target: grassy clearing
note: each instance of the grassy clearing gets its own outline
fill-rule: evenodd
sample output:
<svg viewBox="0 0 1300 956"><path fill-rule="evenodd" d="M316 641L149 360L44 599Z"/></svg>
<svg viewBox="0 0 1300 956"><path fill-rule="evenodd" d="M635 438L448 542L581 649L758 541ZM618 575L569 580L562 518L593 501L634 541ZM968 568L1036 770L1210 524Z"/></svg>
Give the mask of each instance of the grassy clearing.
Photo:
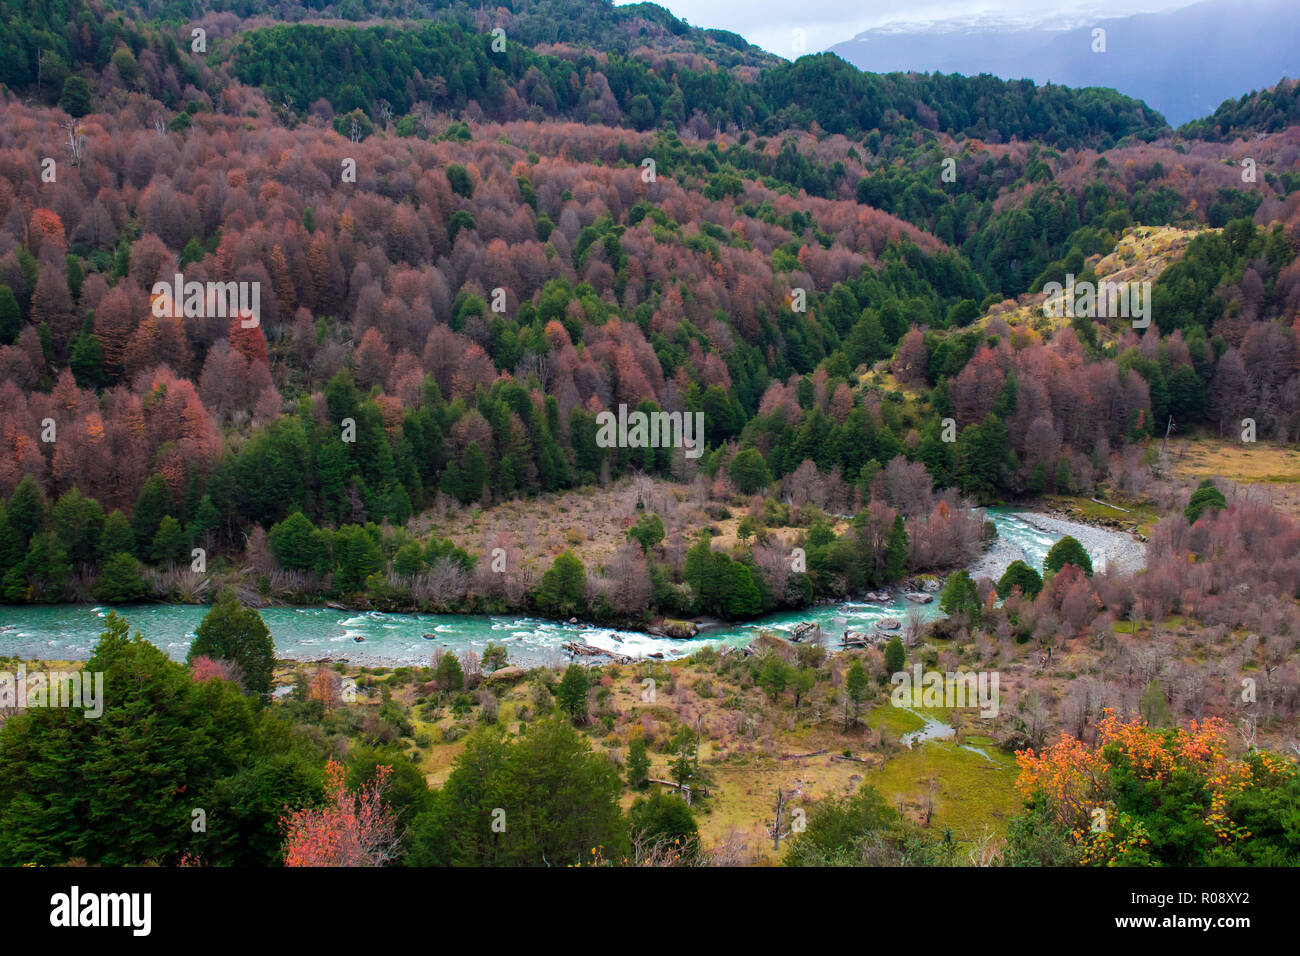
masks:
<svg viewBox="0 0 1300 956"><path fill-rule="evenodd" d="M653 778L670 779L673 755L667 742L682 727L694 728L698 716L702 730L699 760L711 794L697 805L699 826L706 845L738 840L759 864L780 862L769 833L778 788L789 794L788 807L809 811L818 800L849 795L869 783L908 818L941 832L948 827L958 843L975 839L987 831L1001 833L1017 807L1014 758L983 737L962 733L955 739L925 742L910 750L899 746L899 737L926 725L921 714L960 725L958 717L945 709L906 710L889 704L890 686L873 684L873 697L858 726L845 733L830 681L831 664L825 665L818 691L795 713L789 692L774 704L754 686L746 668L694 659L682 662L606 669L593 673L594 707L585 731L594 750L622 763L632 736L646 734ZM420 669L401 678L391 671L374 669L354 674L363 693L356 704L365 711L378 707L381 686L387 686L394 700L407 706L411 732L404 745L432 787L444 784L465 744L465 735L480 723L480 705L457 713L448 700L440 708L428 709L430 672ZM527 679L503 690L497 701L497 722L511 733L538 714L535 681ZM642 700L643 679L652 667L660 689L655 701ZM626 809L639 795L626 791L621 802ZM283 684L292 681L291 668L277 674ZM960 745L983 748L987 757Z"/></svg>
<svg viewBox="0 0 1300 956"><path fill-rule="evenodd" d="M626 535L640 513L636 503L648 497L667 523L694 528L709 524L709 518L694 500L689 487L660 480L647 480L637 485L627 478L603 487L589 486L563 493L503 502L488 508L452 509L441 515L431 511L417 519L419 533L434 532L475 553L504 536L521 546L525 562L545 570L561 552L571 549L588 568L601 566L627 541Z"/></svg>
<svg viewBox="0 0 1300 956"><path fill-rule="evenodd" d="M693 540L697 532L708 527L714 531L714 549L736 549L740 542L736 531L745 511L702 500L691 485L645 476L621 479L606 486L593 485L562 493L502 502L488 508L454 508L443 513L429 512L414 520L418 534L434 533L471 552L482 553L504 543L518 546L524 570L542 574L565 549L575 554L588 570L602 570L627 541L627 533L642 514L653 511L663 520L668 537ZM766 528L769 543L790 547L805 528L787 526ZM840 521L835 526L838 534L849 524Z"/></svg>
<svg viewBox="0 0 1300 956"><path fill-rule="evenodd" d="M1135 226L1125 230L1112 251L1104 256L1094 256L1087 259L1086 266L1097 275L1099 281L1118 283L1155 281L1163 271L1180 258L1191 240L1205 230L1187 230L1164 226ZM1004 321L1013 329L1013 336L1031 333L1044 334L1070 324L1070 318L1064 316L1050 317L1043 312L1048 297L1038 292L994 304L972 327L983 329L993 317ZM1116 338L1124 329L1113 320L1104 319L1097 322L1102 339Z"/></svg>
<svg viewBox="0 0 1300 956"><path fill-rule="evenodd" d="M872 730L888 739L896 741L904 734L919 730L925 726L925 721L917 714L928 713L923 708L905 709L892 706L885 701L873 709L865 718L866 723ZM937 712L930 715L943 719Z"/></svg>
<svg viewBox="0 0 1300 956"><path fill-rule="evenodd" d="M1020 810L1021 801L1014 787L1017 771L1014 756L999 750L984 737L971 737L962 746L952 741L932 741L909 751L902 751L890 757L880 771L868 774L864 782L876 787L891 802L902 807L905 814L914 818L920 817L925 800L933 799L934 807L929 826L941 830L951 828L955 841L966 842L978 839L987 829L1004 834L1008 819ZM981 748L987 756L974 752L966 747Z"/></svg>
<svg viewBox="0 0 1300 956"><path fill-rule="evenodd" d="M1106 500L1108 504L1100 504L1084 496L1047 495L1041 499L1045 505L1059 511L1072 518L1092 524L1102 525L1122 530L1136 529L1139 533L1148 534L1151 528L1162 516L1158 509L1147 502L1139 502L1112 493Z"/></svg>
<svg viewBox="0 0 1300 956"><path fill-rule="evenodd" d="M1285 484L1300 484L1300 447L1263 441L1250 443L1210 437L1198 437L1194 440L1171 441L1170 446L1170 460L1176 474L1198 479L1213 476L1229 477L1239 482L1261 482Z"/></svg>
<svg viewBox="0 0 1300 956"><path fill-rule="evenodd" d="M1240 484L1263 486L1275 507L1293 515L1300 515L1300 447L1261 441L1246 443L1230 439L1199 437L1172 441L1169 446L1169 460L1174 476L1195 483L1211 477L1227 478Z"/></svg>

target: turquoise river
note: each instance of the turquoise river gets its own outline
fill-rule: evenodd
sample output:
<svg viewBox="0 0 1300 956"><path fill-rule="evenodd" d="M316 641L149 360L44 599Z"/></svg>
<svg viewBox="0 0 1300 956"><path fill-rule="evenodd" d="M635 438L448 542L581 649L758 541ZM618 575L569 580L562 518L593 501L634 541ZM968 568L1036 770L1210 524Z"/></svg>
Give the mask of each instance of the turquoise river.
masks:
<svg viewBox="0 0 1300 956"><path fill-rule="evenodd" d="M260 611L273 636L279 657L302 660L335 659L370 665L406 665L427 663L435 647L482 652L490 641L506 645L512 664L562 663L568 656L560 646L573 639L635 658L655 653L671 658L688 654L705 644L744 646L763 628L785 634L800 621L820 622L827 644L835 644L845 628L860 630L886 618L904 620L911 605L896 588L887 602L852 601L769 615L743 624L707 625L696 639L683 641L583 624L569 624L521 616L436 615L337 610L321 607L266 607ZM66 604L50 606L0 606L0 655L27 659L76 660L88 657L110 607ZM976 574L996 577L1017 557L1040 569L1046 553L1060 533L1031 523L1038 515L989 508L987 516L999 529L998 543L973 568ZM115 608L136 630L175 659L183 659L197 626L208 609L201 605L140 605ZM918 607L928 617L938 614L937 601Z"/></svg>

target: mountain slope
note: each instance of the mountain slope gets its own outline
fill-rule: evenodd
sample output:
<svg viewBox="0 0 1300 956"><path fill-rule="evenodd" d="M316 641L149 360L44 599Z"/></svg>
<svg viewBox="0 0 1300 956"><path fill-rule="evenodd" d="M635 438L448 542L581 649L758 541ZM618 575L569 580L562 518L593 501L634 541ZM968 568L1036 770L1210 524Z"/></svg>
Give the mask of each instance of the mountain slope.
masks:
<svg viewBox="0 0 1300 956"><path fill-rule="evenodd" d="M1274 133L1300 124L1300 84L1293 80L1285 80L1271 88L1250 93L1235 100L1228 99L1211 115L1204 119L1191 122L1180 128L1180 135L1216 141L1245 137L1250 134Z"/></svg>
<svg viewBox="0 0 1300 956"><path fill-rule="evenodd" d="M0 497L0 600L184 595L197 584L181 560L194 544L263 573L268 594L426 608L521 609L532 605L525 579L478 578L437 539L397 537L413 516L558 493L634 473L701 481L703 491L805 495L835 515L889 499L887 487L938 488L945 504L906 502L914 568L943 566L962 537L927 516L965 515L956 493L987 500L1048 487L1090 491L1157 421L1218 424L1248 410L1268 435L1300 431L1293 320L1300 306L1295 128L1251 141L1258 181L1240 179L1241 143L1175 142L1158 114L1118 93L976 77L863 73L830 53L762 69L661 49L620 51L517 39L506 10L464 23L278 24L212 13L209 55L189 53L187 23L137 19L115 28L93 4L68 2L68 17L97 16L98 29L69 43L61 89L52 72L18 81L0 126ZM990 305L1083 267L1133 224L1225 228L1195 242L1154 288L1162 309L1141 342L1130 328L1102 336L1086 320L1012 339L971 326ZM714 590L655 557L655 590L588 609L603 619L702 612L739 618L896 575L880 554L846 542L795 591L741 553ZM618 406L704 415L701 453L602 445L595 417ZM259 324L151 308L150 290L181 272L197 281L250 284L261 290ZM115 529L103 549L62 518L84 511ZM904 393L864 385L862 371L889 365ZM58 150L58 181L44 181L32 157ZM12 39L41 43L48 20ZM945 416L961 429L956 442L939 438ZM516 39L492 50L496 23ZM41 439L46 418L57 424L58 444Z"/></svg>

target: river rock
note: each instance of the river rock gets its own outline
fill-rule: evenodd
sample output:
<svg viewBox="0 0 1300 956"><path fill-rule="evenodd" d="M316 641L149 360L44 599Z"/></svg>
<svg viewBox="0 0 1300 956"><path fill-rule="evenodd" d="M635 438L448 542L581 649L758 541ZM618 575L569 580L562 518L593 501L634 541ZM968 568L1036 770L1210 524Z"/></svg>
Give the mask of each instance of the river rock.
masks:
<svg viewBox="0 0 1300 956"><path fill-rule="evenodd" d="M662 622L661 631L665 636L675 639L690 639L698 635L699 630L695 622L669 619Z"/></svg>
<svg viewBox="0 0 1300 956"><path fill-rule="evenodd" d="M883 639L882 635L875 632L846 630L839 643L844 647L874 647Z"/></svg>
<svg viewBox="0 0 1300 956"><path fill-rule="evenodd" d="M905 599L913 603L922 605L931 603L934 600L932 594L921 592L908 592L904 594Z"/></svg>
<svg viewBox="0 0 1300 956"><path fill-rule="evenodd" d="M815 622L805 621L795 625L792 631L792 640L796 642L801 642L810 638L819 641L822 633L820 625Z"/></svg>
<svg viewBox="0 0 1300 956"><path fill-rule="evenodd" d="M885 619L875 623L874 627L879 630L886 631L895 631L899 630L901 626L901 622L896 619Z"/></svg>

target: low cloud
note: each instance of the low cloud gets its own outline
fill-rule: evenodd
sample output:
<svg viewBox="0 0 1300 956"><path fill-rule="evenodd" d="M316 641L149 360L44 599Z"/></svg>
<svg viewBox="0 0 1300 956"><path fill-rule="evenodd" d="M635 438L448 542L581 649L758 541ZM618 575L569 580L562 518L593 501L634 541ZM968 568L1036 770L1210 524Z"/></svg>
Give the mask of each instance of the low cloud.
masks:
<svg viewBox="0 0 1300 956"><path fill-rule="evenodd" d="M1187 0L1062 0L1045 4L1040 0L994 0L973 3L968 0L921 0L902 6L893 2L869 2L846 5L840 0L809 0L794 6L784 0L659 0L660 4L696 27L729 29L770 52L790 59L800 55L791 47L795 29L804 31L806 52L818 52L866 30L884 26L944 22L956 25L1004 21L1009 24L1049 25L1057 19L1063 29L1091 20L1175 9L1191 5Z"/></svg>

